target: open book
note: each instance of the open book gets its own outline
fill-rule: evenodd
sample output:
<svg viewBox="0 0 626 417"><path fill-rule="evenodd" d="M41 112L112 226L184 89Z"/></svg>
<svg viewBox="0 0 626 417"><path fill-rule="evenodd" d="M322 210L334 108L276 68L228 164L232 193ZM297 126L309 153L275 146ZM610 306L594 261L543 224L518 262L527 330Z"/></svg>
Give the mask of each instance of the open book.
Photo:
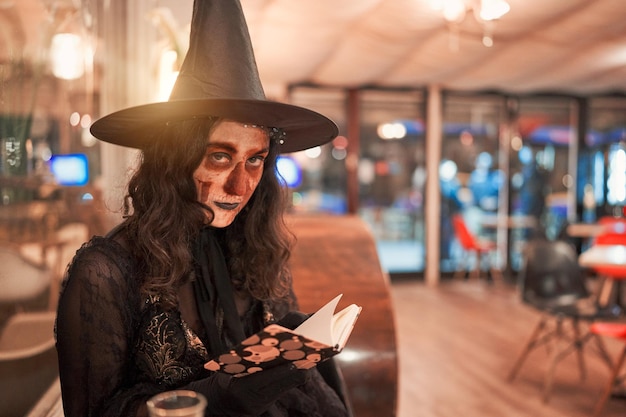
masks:
<svg viewBox="0 0 626 417"><path fill-rule="evenodd" d="M325 360L339 353L344 347L351 333L355 323L361 311L361 307L353 304L335 314L335 310L342 295L340 294L321 308L294 330L275 324L270 324L256 334L243 341L228 352L206 363L205 368L212 371L220 371L236 376L242 376L266 369L288 362L293 362L295 366L301 369L308 369Z"/></svg>

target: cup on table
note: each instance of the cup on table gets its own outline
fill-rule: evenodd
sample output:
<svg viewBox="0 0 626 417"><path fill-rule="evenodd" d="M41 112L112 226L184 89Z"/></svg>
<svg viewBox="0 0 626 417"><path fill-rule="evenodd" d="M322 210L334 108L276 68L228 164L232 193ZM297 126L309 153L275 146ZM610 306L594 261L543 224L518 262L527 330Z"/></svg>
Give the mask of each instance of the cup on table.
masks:
<svg viewBox="0 0 626 417"><path fill-rule="evenodd" d="M148 410L150 417L203 417L205 408L207 404L206 399L203 395L194 391L186 390L174 390L161 393L154 396L147 401Z"/></svg>

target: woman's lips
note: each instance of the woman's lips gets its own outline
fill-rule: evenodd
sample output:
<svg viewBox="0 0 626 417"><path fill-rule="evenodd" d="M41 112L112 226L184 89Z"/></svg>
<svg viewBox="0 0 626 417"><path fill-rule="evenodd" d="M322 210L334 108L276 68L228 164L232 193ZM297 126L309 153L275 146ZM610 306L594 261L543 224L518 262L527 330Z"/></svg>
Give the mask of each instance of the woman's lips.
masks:
<svg viewBox="0 0 626 417"><path fill-rule="evenodd" d="M221 209L226 210L232 210L236 209L239 205L239 203L229 203L219 202L215 202L214 204Z"/></svg>

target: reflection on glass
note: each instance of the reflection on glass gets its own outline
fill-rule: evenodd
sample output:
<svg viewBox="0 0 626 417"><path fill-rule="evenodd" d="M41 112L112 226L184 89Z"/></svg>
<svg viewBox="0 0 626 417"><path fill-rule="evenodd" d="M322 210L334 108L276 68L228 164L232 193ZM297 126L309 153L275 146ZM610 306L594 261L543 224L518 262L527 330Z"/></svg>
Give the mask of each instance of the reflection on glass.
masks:
<svg viewBox="0 0 626 417"><path fill-rule="evenodd" d="M608 171L607 190L608 188L607 199L609 204L622 206L626 204L626 150L622 144L614 144L609 151L608 166L609 164Z"/></svg>

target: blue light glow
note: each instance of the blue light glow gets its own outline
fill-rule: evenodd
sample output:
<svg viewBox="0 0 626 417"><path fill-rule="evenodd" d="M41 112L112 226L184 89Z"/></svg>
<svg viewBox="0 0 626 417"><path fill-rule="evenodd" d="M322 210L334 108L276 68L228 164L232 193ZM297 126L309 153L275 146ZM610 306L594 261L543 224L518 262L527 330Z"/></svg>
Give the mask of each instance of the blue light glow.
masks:
<svg viewBox="0 0 626 417"><path fill-rule="evenodd" d="M88 163L86 155L82 154L67 154L65 155L53 155L50 159L50 169L54 177L57 184L67 186L82 186L87 184L88 180Z"/></svg>
<svg viewBox="0 0 626 417"><path fill-rule="evenodd" d="M289 157L283 156L279 156L276 163L276 168L279 175L284 181L286 185L292 188L296 188L301 185L302 179L302 170L296 161Z"/></svg>

